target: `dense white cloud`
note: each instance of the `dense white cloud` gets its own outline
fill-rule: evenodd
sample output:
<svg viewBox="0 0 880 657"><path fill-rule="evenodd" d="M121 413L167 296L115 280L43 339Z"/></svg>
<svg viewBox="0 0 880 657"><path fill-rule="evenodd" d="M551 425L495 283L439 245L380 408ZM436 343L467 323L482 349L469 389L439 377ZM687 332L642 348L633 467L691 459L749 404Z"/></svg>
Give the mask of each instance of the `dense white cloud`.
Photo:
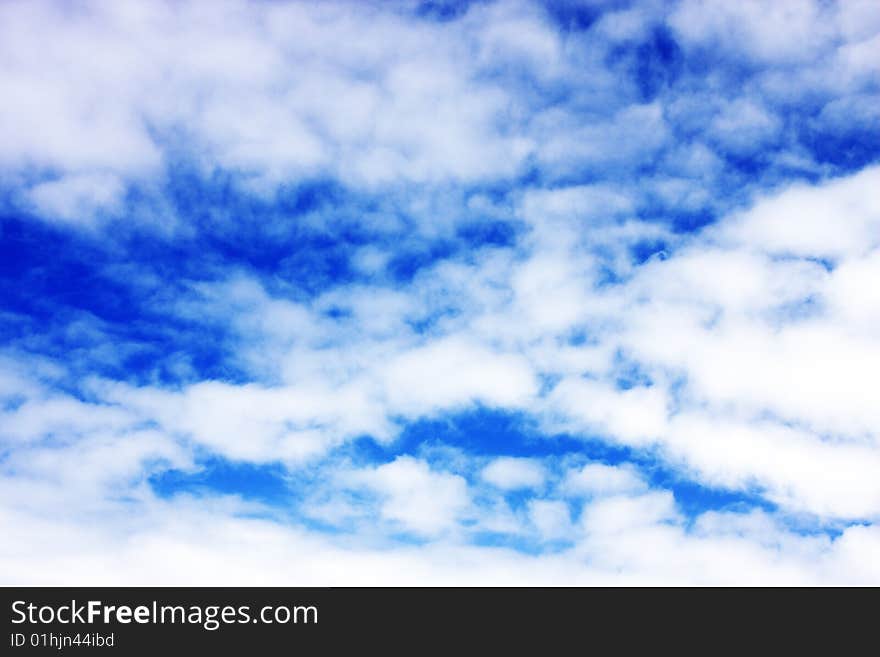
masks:
<svg viewBox="0 0 880 657"><path fill-rule="evenodd" d="M117 212L125 189L119 178L111 174L74 174L34 185L28 192L28 197L38 214L54 220L75 222L81 221L83 217L93 217L98 210Z"/></svg>
<svg viewBox="0 0 880 657"><path fill-rule="evenodd" d="M798 185L759 203L738 217L718 228L721 238L752 250L765 252L772 255L837 259L864 255L876 249L880 243L880 204L872 192L880 183L880 169L873 167L847 178L824 185L820 188Z"/></svg>
<svg viewBox="0 0 880 657"><path fill-rule="evenodd" d="M457 475L435 472L424 462L408 456L403 456L368 471L356 471L350 476L355 485L360 483L382 495L379 511L382 518L399 523L406 530L429 536L454 528L457 520L469 503L466 480Z"/></svg>
<svg viewBox="0 0 880 657"><path fill-rule="evenodd" d="M405 352L393 360L384 374L387 393L393 406L405 412L422 413L436 407L449 408L476 401L492 405L514 407L527 401L536 391L533 374L524 358L518 355L506 354L502 355L453 339L434 342L430 345Z"/></svg>
<svg viewBox="0 0 880 657"><path fill-rule="evenodd" d="M599 463L590 463L579 469L568 472L562 486L565 493L572 495L600 496L631 493L645 490L646 484L635 469L630 466L611 466Z"/></svg>
<svg viewBox="0 0 880 657"><path fill-rule="evenodd" d="M489 483L503 490L511 490L540 487L543 483L545 478L545 473L539 461L533 459L510 457L503 457L494 460L485 467L481 473L482 478Z"/></svg>

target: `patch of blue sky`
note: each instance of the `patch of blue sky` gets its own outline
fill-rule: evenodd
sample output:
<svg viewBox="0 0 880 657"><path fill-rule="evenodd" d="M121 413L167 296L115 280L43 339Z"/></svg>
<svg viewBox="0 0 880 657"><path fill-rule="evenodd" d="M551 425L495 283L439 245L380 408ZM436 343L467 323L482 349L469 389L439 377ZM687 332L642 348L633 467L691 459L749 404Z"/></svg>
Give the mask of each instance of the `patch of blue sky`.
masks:
<svg viewBox="0 0 880 657"><path fill-rule="evenodd" d="M157 376L171 380L178 379L161 363L178 355L184 355L201 377L218 376L223 370L222 329L200 326L153 308L152 301L157 296L172 296L180 293L179 278L167 270L174 270L175 255L163 252L164 261L150 258L149 249L134 249L135 257L129 258L69 233L7 217L3 222L3 239L0 243L0 311L0 337L7 345L13 344L32 352L63 358L77 370L125 380ZM125 269L121 276L115 268L118 264ZM134 276L124 275L134 269Z"/></svg>
<svg viewBox="0 0 880 657"><path fill-rule="evenodd" d="M857 171L880 160L880 119L876 116L866 121L859 121L857 116L840 126L827 126L820 122L805 122L800 125L800 142L819 163L829 165L841 173ZM880 93L870 101L880 104Z"/></svg>
<svg viewBox="0 0 880 657"><path fill-rule="evenodd" d="M548 540L543 540L534 536L519 534L476 530L470 537L472 545L487 547L512 549L524 554L533 555L551 554L563 551L573 545L573 541L560 539Z"/></svg>
<svg viewBox="0 0 880 657"><path fill-rule="evenodd" d="M680 48L669 30L664 26L658 25L649 31L648 37L637 42L624 42L610 49L607 60L610 69L619 71L627 78L637 91L637 98L642 102L651 102L675 84L684 69L684 57Z"/></svg>
<svg viewBox="0 0 880 657"><path fill-rule="evenodd" d="M148 481L152 489L161 497L169 497L183 493L191 495L234 495L246 500L259 502L280 508L289 507L293 497L285 467L281 463L259 464L232 461L216 456L209 456L197 462L195 469L189 470L167 469L159 471L150 476Z"/></svg>
<svg viewBox="0 0 880 657"><path fill-rule="evenodd" d="M615 0L605 3L586 3L573 0L558 0L547 2L542 5L548 16L566 33L574 33L586 31L601 17L604 12L625 7L631 4L629 1Z"/></svg>
<svg viewBox="0 0 880 657"><path fill-rule="evenodd" d="M487 0L424 0L416 4L413 13L418 17L422 19L441 23L455 20L462 17L468 10L473 5L487 2Z"/></svg>
<svg viewBox="0 0 880 657"><path fill-rule="evenodd" d="M616 388L620 390L628 390L634 387L649 387L654 384L651 376L641 364L626 357L622 352L618 351L615 355L613 370L613 375Z"/></svg>
<svg viewBox="0 0 880 657"><path fill-rule="evenodd" d="M667 250L671 247L664 239L647 239L638 241L629 247L634 264L640 265L651 259L657 258L664 259L667 255Z"/></svg>

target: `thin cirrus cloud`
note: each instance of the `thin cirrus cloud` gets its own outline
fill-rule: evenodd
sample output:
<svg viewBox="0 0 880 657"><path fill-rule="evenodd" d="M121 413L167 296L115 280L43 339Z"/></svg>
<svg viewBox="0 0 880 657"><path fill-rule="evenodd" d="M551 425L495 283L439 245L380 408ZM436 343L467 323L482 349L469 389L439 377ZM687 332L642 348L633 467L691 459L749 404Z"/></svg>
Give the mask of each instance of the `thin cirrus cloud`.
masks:
<svg viewBox="0 0 880 657"><path fill-rule="evenodd" d="M0 523L13 538L0 548L0 571L7 583L416 583L878 583L880 427L873 375L880 366L879 299L872 283L880 273L880 221L877 112L880 13L872 2L709 3L685 0L675 3L200 3L113 3L9 2L0 7L0 206L2 213L0 336Z"/></svg>

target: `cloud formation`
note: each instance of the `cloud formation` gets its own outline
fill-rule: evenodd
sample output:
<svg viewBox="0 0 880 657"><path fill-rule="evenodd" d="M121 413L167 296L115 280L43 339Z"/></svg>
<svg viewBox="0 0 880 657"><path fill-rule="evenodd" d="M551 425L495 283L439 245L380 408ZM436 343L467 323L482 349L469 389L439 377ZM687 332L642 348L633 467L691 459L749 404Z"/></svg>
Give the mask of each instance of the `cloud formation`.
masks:
<svg viewBox="0 0 880 657"><path fill-rule="evenodd" d="M231 2L7 2L0 12L0 201L3 243L0 318L0 525L11 539L0 546L0 573L6 583L391 583L612 584L689 583L863 584L880 582L874 555L880 548L880 412L872 379L880 367L880 163L880 14L874 2L677 3L479 3Z"/></svg>

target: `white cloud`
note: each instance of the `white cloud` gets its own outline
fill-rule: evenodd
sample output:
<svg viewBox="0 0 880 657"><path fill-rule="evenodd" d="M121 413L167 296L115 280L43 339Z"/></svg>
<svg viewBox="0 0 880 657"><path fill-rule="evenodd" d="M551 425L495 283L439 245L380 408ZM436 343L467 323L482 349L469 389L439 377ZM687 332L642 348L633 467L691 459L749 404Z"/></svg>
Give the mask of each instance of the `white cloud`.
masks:
<svg viewBox="0 0 880 657"><path fill-rule="evenodd" d="M729 3L684 1L671 8L651 5L607 14L580 39L555 30L543 12L525 3L475 4L461 19L438 24L364 3L83 3L60 12L52 2L7 2L0 7L0 179L11 202L44 219L95 228L110 217L165 222L161 188L180 157L208 181L217 173L231 175L238 193L268 200L292 181L327 177L377 207L350 209L357 224L388 238L381 244L359 245L349 264L360 280L304 298L292 294L286 274L224 270L147 303L156 316L225 329L224 359L246 382L200 380L193 369L176 385L112 382L87 370L115 345L102 344L61 364L37 358L38 336L28 335L0 363L0 439L8 453L0 464L0 529L16 539L0 545L0 569L29 583L62 583L90 574L106 582L297 583L862 583L878 581L880 420L875 381L880 365L880 167L813 184L785 182L788 168L820 177L841 171L793 141L798 130L869 129L876 116L877 3ZM392 450L401 423L481 406L525 414L542 429L636 449L696 484L750 493L782 508L779 514L710 511L686 521L669 490L652 488L633 465L567 464L507 456L488 462L463 452L446 471L422 453L371 466L344 461L333 450L367 434ZM310 472L319 480L297 513L338 527L341 540L280 522L241 517L253 508L233 495L157 499L148 477L170 467L190 472L204 453L238 462L282 462L288 474ZM658 26L666 14L681 47L755 68L734 90L722 70L646 97L609 53ZM400 282L385 273L398 249L430 250L425 238L455 240L458 223L490 217L516 224L515 246L466 248ZM467 544L480 531L566 546L539 556ZM689 235L668 228L667 207L683 214L725 212L715 225ZM274 227L333 232L334 210L278 219ZM772 147L767 171L745 181L726 161ZM787 528L788 514L843 531L837 538ZM108 332L66 321L64 338L109 342ZM132 187L149 196L161 211L125 207ZM388 536L414 533L426 544L405 547ZM630 249L647 244L659 253L639 263ZM785 113L805 97L811 109L807 119ZM499 489L526 495L523 507L509 506ZM244 220L230 210L229 235ZM64 555L45 552L61 542Z"/></svg>
<svg viewBox="0 0 880 657"><path fill-rule="evenodd" d="M825 185L784 191L674 247L671 254L630 271L628 281L596 290L589 282L596 272L576 241L553 246L553 257L544 255L542 240L534 242L534 254L519 261L487 258L468 265L441 263L407 287L394 290L354 287L331 293L309 307L274 298L246 278L202 293L202 301L187 313L234 315L255 372L262 373L264 363L283 366L287 382L243 385L206 381L173 393L109 386L105 399L161 426L231 458L263 461L281 458L293 463L318 458L342 442L367 433L388 441L398 433L391 418L429 416L478 404L537 413L548 432L561 430L654 451L709 485L761 491L776 503L798 511L847 518L874 518L880 508L872 478L880 423L871 379L880 351L869 282L877 251L868 246L875 214L866 187L876 172L871 170ZM834 223L851 240L836 249L837 266L830 270L813 260L816 251L799 245L824 243L817 232ZM456 309L450 320L426 335L415 332L407 321L440 301ZM620 386L617 359L623 353L647 379ZM327 305L351 308L352 320L329 321L319 310ZM581 326L592 335L582 344L569 344L565 337ZM537 382L547 374L558 379L543 393ZM843 476L822 474L828 462ZM504 488L504 476L491 479Z"/></svg>
<svg viewBox="0 0 880 657"><path fill-rule="evenodd" d="M413 414L423 413L434 408L447 408L464 405L476 400L486 404L510 407L526 403L538 391L532 371L527 362L519 355L497 353L459 339L436 340L426 346L407 351L391 361L383 373L386 393L394 407Z"/></svg>
<svg viewBox="0 0 880 657"><path fill-rule="evenodd" d="M552 407L564 413L563 425L570 421L580 430L587 433L595 432L617 438L632 444L648 444L664 432L667 425L667 401L665 391L657 386L647 388L639 386L624 390L619 390L608 384L586 379L570 379L560 383L554 390L550 398Z"/></svg>
<svg viewBox="0 0 880 657"><path fill-rule="evenodd" d="M582 516L581 523L587 534L602 537L640 529L649 528L653 530L662 529L662 523L675 521L678 515L671 493L652 491L642 495L630 496L613 496L600 499L586 508Z"/></svg>
<svg viewBox="0 0 880 657"><path fill-rule="evenodd" d="M290 388L265 388L255 385L238 386L217 382L203 382L191 386L181 393L115 386L106 388L107 396L135 410L145 419L157 422L168 432L186 437L229 459L262 462L279 460L297 463L324 455L328 449L355 435L371 432L378 437L386 435L388 428L385 418L377 413L359 389L349 387L333 390Z"/></svg>
<svg viewBox="0 0 880 657"><path fill-rule="evenodd" d="M29 472L54 471L58 476L23 478L4 470L0 476L0 530L16 539L0 545L0 568L11 575L7 583L131 584L137 582L228 585L278 582L294 585L375 584L634 584L657 583L690 584L758 582L784 584L872 583L880 577L870 557L880 541L875 527L852 526L836 538L789 531L778 517L760 513L708 512L697 517L688 531L668 491L621 490L587 503L574 523L566 504L558 500L532 498L527 505L528 521L545 541L563 540L571 546L555 552L531 556L513 550L468 545L461 539L473 502L462 477L431 469L425 461L405 456L375 468L336 470L340 485L367 489L377 495L371 506L379 518L393 527L431 540L417 546L377 541L371 532L354 536L319 534L273 518L276 511L228 496L180 494L161 500L140 484L138 460L146 454L136 445L154 438L132 436L130 443L89 440L69 454L39 454Z"/></svg>
<svg viewBox="0 0 880 657"><path fill-rule="evenodd" d="M717 0L689 0L679 3L671 18L671 23L688 43L715 47L722 46L734 53L765 61L795 61L813 56L813 51L828 46L835 35L834 15L831 10L822 11L822 5L808 0L794 0L769 6L756 0L749 0L733 4ZM802 48L807 41L813 45L811 49Z"/></svg>
<svg viewBox="0 0 880 657"><path fill-rule="evenodd" d="M360 471L352 474L352 482L366 485L384 497L380 507L380 513L383 518L398 523L405 529L422 535L433 536L452 529L457 519L466 509L470 501L465 480L457 475L432 471L427 463L407 456L401 456L391 462L366 471Z"/></svg>
<svg viewBox="0 0 880 657"><path fill-rule="evenodd" d="M880 486L875 475L880 464L880 454L875 446L844 441L822 440L813 435L770 423L737 424L715 417L708 418L693 414L680 417L673 422L665 442L673 454L681 455L688 465L700 471L698 478L711 484L732 488L748 488L750 484L766 489L765 494L769 499L786 507L823 516L876 518L880 507Z"/></svg>
<svg viewBox="0 0 880 657"><path fill-rule="evenodd" d="M562 484L562 490L569 495L598 496L628 494L644 491L647 487L646 483L632 466L611 466L599 463L589 463L581 468L569 471Z"/></svg>
<svg viewBox="0 0 880 657"><path fill-rule="evenodd" d="M353 2L326 3L320 6L298 3L257 5L231 0L206 11L203 3L125 3L114 7L91 1L64 10L49 1L4 3L0 17L0 63L4 70L1 94L8 100L0 111L1 166L7 169L58 172L64 176L59 183L39 183L28 195L46 217L93 223L96 211L110 209L126 185L156 182L183 135L193 160L208 173L218 167L236 173L245 189L265 196L291 177L326 173L366 187L398 181L481 180L514 173L531 148L528 137L504 134L497 125L512 101L503 87L478 81L486 56L490 65L515 53L544 62L557 49L557 37L536 15L506 4L494 10L474 9L463 21L441 24L418 22ZM469 53L480 48L485 54L475 59ZM526 49L521 35L531 34ZM28 44L43 44L35 52Z"/></svg>
<svg viewBox="0 0 880 657"><path fill-rule="evenodd" d="M732 222L727 222L718 229L722 238L741 243L747 248L758 249L772 254L836 259L848 256L862 255L880 246L880 203L872 192L880 183L880 168L872 167L846 178L818 187L798 185L758 203Z"/></svg>
<svg viewBox="0 0 880 657"><path fill-rule="evenodd" d="M566 503L558 500L531 500L528 506L529 519L533 523L544 540L553 540L570 538L572 534L572 526L569 508Z"/></svg>
<svg viewBox="0 0 880 657"><path fill-rule="evenodd" d="M124 186L118 177L110 174L79 174L62 177L61 179L37 184L29 190L28 197L40 214L50 220L74 222L82 221L84 217L92 217L97 211L118 212L124 191Z"/></svg>
<svg viewBox="0 0 880 657"><path fill-rule="evenodd" d="M494 486L503 490L531 489L538 488L544 483L546 474L539 461L533 459L512 457L502 457L493 460L482 470L481 477L486 481Z"/></svg>

